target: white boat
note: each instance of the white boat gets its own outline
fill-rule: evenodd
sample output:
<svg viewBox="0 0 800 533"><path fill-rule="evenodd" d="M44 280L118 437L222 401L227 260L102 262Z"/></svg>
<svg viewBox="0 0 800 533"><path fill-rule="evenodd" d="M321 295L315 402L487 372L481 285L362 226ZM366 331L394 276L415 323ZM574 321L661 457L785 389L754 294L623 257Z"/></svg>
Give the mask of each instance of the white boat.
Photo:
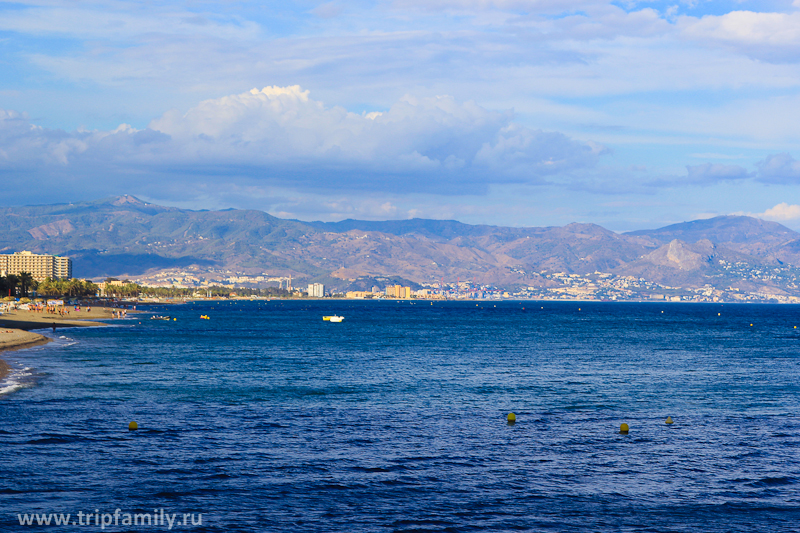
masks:
<svg viewBox="0 0 800 533"><path fill-rule="evenodd" d="M323 316L323 320L325 321L336 322L341 322L345 319L344 318L343 316L332 315L334 316Z"/></svg>

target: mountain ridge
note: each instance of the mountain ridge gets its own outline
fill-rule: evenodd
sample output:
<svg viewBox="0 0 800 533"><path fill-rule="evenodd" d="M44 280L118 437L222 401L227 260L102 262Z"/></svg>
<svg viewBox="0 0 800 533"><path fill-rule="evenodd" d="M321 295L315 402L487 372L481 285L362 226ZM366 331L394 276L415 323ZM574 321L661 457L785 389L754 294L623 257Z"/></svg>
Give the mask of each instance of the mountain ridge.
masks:
<svg viewBox="0 0 800 533"><path fill-rule="evenodd" d="M582 275L598 272L651 279L661 283L700 288L710 282L745 283L731 273L800 265L800 234L780 224L742 216L724 216L619 234L592 223L581 223L544 227L510 227L467 224L453 220L420 219L377 221L306 222L282 219L257 210L198 211L155 205L127 195L88 202L65 204L0 208L0 251L6 253L22 250L72 256L76 276L96 278L107 276L137 276L169 269L188 268L277 275L303 279L350 280L360 277L396 276L418 283L462 279L504 287L550 287L555 282L547 276L559 272Z"/></svg>

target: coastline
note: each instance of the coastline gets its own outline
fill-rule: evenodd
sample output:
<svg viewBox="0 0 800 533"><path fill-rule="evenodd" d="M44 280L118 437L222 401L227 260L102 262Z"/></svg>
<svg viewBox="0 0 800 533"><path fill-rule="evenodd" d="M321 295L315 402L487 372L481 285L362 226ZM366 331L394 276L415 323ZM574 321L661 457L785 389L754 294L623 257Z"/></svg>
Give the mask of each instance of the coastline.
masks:
<svg viewBox="0 0 800 533"><path fill-rule="evenodd" d="M43 314L26 311L14 311L3 313L0 317L0 352L24 349L49 343L52 339L30 331L34 329L47 329L51 328L105 326L105 323L93 321L92 319L112 319L112 310L107 308L97 308L89 312L83 311L79 312L84 318L63 318L59 315ZM8 376L12 369L6 362L0 359L0 381Z"/></svg>
<svg viewBox="0 0 800 533"><path fill-rule="evenodd" d="M6 329L4 328L0 330L0 353L8 351L23 349L46 344L53 340L42 335L19 329ZM12 369L4 360L0 359L0 381L10 374Z"/></svg>
<svg viewBox="0 0 800 533"><path fill-rule="evenodd" d="M28 311L9 311L0 315L0 328L14 328L28 331L32 329L48 329L54 327L73 327L106 326L107 324L93 320L107 320L114 319L112 312L117 309L104 308L93 308L89 313L85 310L72 312L64 318L61 315ZM136 311L127 311L131 313Z"/></svg>

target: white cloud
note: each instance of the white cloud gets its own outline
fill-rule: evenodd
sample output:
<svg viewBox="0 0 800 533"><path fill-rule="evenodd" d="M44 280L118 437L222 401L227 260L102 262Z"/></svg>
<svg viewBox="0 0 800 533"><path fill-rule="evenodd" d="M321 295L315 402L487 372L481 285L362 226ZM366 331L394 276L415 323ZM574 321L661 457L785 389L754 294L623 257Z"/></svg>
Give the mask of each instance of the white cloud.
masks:
<svg viewBox="0 0 800 533"><path fill-rule="evenodd" d="M30 124L24 116L9 111L0 116L0 167L57 172L78 181L110 173L130 182L155 180L157 176L170 176L173 188L182 184L217 183L276 185L307 191L327 189L358 191L392 191L402 194L424 192L451 195L484 192L491 183L543 183L545 177L593 167L604 150L601 145L573 140L560 133L532 130L514 123L512 113L486 110L473 102L459 102L448 96L421 98L406 96L382 113L356 114L338 106L326 106L298 86L274 86L202 102L185 113L170 110L140 131L125 124L111 131L70 132L43 129Z"/></svg>
<svg viewBox="0 0 800 533"><path fill-rule="evenodd" d="M764 44L772 46L790 46L800 44L800 13L770 13L746 11L735 11L720 15L707 15L697 20L687 16L682 20L685 33L690 36L707 38L739 44Z"/></svg>
<svg viewBox="0 0 800 533"><path fill-rule="evenodd" d="M784 202L773 207L758 215L759 218L763 218L771 220L791 220L800 218L800 205L790 205Z"/></svg>
<svg viewBox="0 0 800 533"><path fill-rule="evenodd" d="M785 61L794 62L798 60L797 53L800 46L800 12L785 13L775 12L734 11L721 15L706 15L699 19L692 17L680 17L678 24L687 37L704 42L721 44L732 48L746 55L769 61Z"/></svg>
<svg viewBox="0 0 800 533"><path fill-rule="evenodd" d="M741 212L733 213L731 214L750 216L762 219L776 221L786 221L800 219L800 205L793 204L791 205L785 202L782 202L768 209L761 213L749 213Z"/></svg>
<svg viewBox="0 0 800 533"><path fill-rule="evenodd" d="M298 86L266 88L203 102L184 114L170 112L150 123L149 128L171 136L170 158L195 164L222 163L256 166L274 173L289 172L297 179L309 179L308 174L334 174L342 187L350 180L359 182L361 187L383 189L383 176L403 177L407 187L414 190L447 187L456 183L471 189L492 182L522 181L535 182L545 176L568 170L593 166L603 150L601 146L573 141L559 133L532 130L513 123L511 113L489 111L471 102L460 103L448 96L421 98L406 96L382 113L356 114L337 106L327 107ZM317 186L324 186L324 180L313 179ZM307 175L297 178L298 171Z"/></svg>

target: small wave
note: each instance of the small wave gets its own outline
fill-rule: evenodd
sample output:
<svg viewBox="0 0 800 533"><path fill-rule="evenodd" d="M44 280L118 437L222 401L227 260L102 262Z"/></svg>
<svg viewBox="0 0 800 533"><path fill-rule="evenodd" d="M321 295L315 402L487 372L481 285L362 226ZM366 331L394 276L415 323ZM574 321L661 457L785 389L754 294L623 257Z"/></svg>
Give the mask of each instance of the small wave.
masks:
<svg viewBox="0 0 800 533"><path fill-rule="evenodd" d="M755 482L751 483L751 486L758 487L772 486L787 485L791 484L795 481L789 477L766 477Z"/></svg>
<svg viewBox="0 0 800 533"><path fill-rule="evenodd" d="M4 380L0 384L0 397L14 392L21 389L31 387L33 384L30 378L32 375L31 368L26 367L26 368L14 371Z"/></svg>
<svg viewBox="0 0 800 533"><path fill-rule="evenodd" d="M33 332L49 338L52 342L48 345L42 345L38 347L42 349L46 348L50 346L55 346L62 347L75 345L79 342L73 338L68 337L64 335L60 335L58 336L50 334L50 329L40 329L38 330L30 330Z"/></svg>
<svg viewBox="0 0 800 533"><path fill-rule="evenodd" d="M25 388L25 384L15 383L11 383L1 387L0 390L0 396L5 396L3 395L9 394L23 388Z"/></svg>

